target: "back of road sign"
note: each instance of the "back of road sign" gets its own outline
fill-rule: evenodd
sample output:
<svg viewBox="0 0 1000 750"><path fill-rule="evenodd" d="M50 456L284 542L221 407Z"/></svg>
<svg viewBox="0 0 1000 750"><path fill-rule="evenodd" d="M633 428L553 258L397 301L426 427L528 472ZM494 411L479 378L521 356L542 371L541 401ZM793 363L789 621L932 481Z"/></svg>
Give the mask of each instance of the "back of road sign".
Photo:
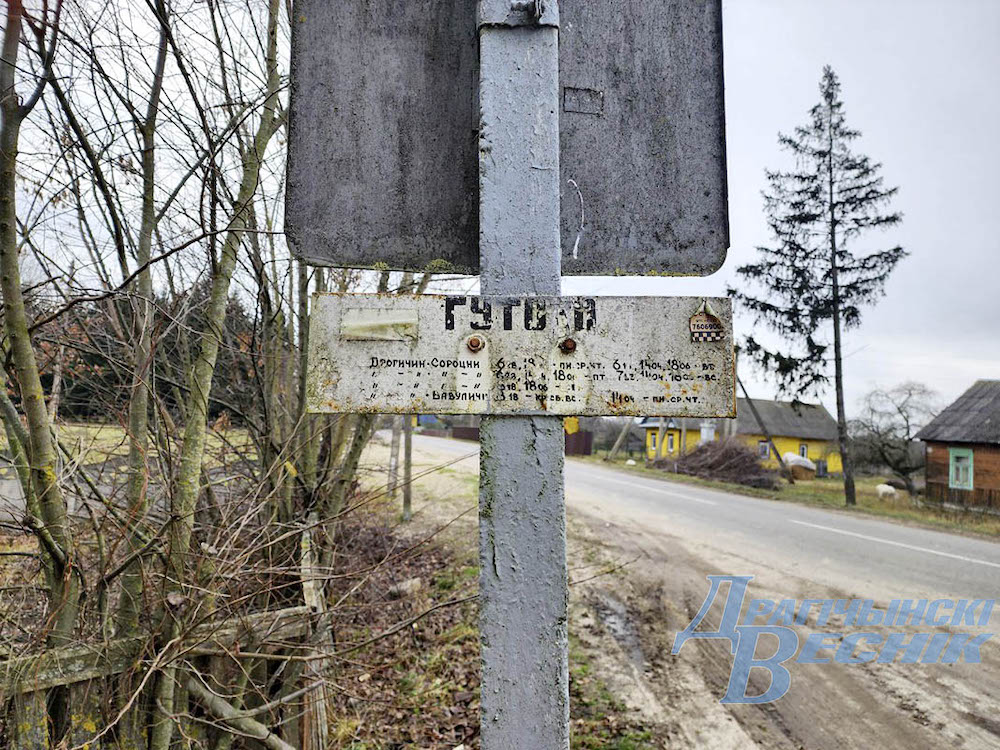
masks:
<svg viewBox="0 0 1000 750"><path fill-rule="evenodd" d="M297 0L293 11L291 128L286 223L296 253L310 264L478 273L478 160L491 157L478 151L478 53L475 0L344 0ZM722 55L721 0L564 0L560 2L560 84L562 273L567 274L637 274L708 275L722 265L728 246Z"/></svg>

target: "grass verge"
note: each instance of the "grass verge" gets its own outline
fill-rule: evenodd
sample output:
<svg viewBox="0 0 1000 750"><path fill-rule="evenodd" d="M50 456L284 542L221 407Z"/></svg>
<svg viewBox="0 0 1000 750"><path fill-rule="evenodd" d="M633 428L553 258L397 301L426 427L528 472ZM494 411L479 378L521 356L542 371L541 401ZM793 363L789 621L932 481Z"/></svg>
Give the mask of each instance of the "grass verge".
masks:
<svg viewBox="0 0 1000 750"><path fill-rule="evenodd" d="M475 601L463 601L476 594L478 575L474 549L467 535L465 544L439 537L415 548L412 553L396 556L393 551L410 549L419 538L412 535L419 528L396 526L397 511L394 502L374 502L365 517L342 528L340 556L346 567L356 569L371 563L376 567L363 588L353 586L349 576L341 579L333 596L342 602L335 617L339 644L364 643L381 633L391 633L397 624L425 611L434 610L407 628L359 649L336 667L331 739L333 746L353 750L389 750L406 747L477 750L478 746L480 669L477 607ZM571 631L569 659L571 710L571 749L576 750L652 750L665 746L657 738L657 728L644 725L632 710L614 696L594 668L590 654ZM380 569L379 560L393 560ZM462 602L442 607L446 602Z"/></svg>

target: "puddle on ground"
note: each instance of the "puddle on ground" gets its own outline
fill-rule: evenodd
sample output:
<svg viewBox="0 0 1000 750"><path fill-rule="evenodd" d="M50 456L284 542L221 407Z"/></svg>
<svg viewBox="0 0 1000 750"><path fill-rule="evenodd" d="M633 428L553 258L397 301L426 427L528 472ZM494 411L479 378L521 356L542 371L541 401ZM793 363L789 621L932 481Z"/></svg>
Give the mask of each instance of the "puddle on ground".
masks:
<svg viewBox="0 0 1000 750"><path fill-rule="evenodd" d="M641 645L639 634L630 616L626 605L611 595L605 592L597 595L592 601L592 606L597 617L624 651L632 663L643 671L647 665Z"/></svg>

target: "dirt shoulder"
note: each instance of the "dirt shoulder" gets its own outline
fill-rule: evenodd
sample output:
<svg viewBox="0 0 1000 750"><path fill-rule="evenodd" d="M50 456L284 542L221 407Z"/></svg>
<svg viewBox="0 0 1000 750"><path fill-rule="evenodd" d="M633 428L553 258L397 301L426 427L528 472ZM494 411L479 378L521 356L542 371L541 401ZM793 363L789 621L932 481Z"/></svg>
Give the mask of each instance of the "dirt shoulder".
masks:
<svg viewBox="0 0 1000 750"><path fill-rule="evenodd" d="M401 523L400 498L373 500L362 523L354 522L343 532L344 556L356 565L370 565L378 571L363 588L349 593L358 616L340 635L349 641L366 639L422 612L431 612L403 630L360 650L349 662L341 663L337 710L339 718L333 732L337 747L365 750L411 747L474 750L479 747L479 660L478 611L474 599L478 575L477 473L468 467L415 451L412 522ZM586 620L588 608L574 591L572 608L581 615L570 619L571 747L575 750L650 750L671 747L672 733L653 711L626 697L615 667L617 643L599 620ZM602 550L572 543L571 573L589 580L577 589L582 593L615 565ZM362 496L379 494L384 481L387 446L377 438L364 455Z"/></svg>
<svg viewBox="0 0 1000 750"><path fill-rule="evenodd" d="M616 690L675 732L671 748L816 748L871 747L907 749L930 747L994 748L1000 745L1000 655L994 643L982 650L983 664L788 664L793 680L788 695L773 703L758 705L721 705L733 662L727 641L699 641L686 644L677 657L669 655L675 634L691 621L708 593L707 574L742 571L746 563L738 558L722 559L714 548L710 562L698 554L697 544L639 528L620 526L602 519L573 514L573 539L585 539L611 558L633 561L613 578L597 579L575 594L572 621L599 621L603 643L616 642L604 665ZM813 582L766 570L757 572L751 596L770 599L853 598L859 593L832 589L817 590ZM769 685L765 672L751 677L751 692L759 694ZM720 607L715 607L706 622L717 624ZM797 627L801 641L816 627ZM864 630L887 633L879 627Z"/></svg>

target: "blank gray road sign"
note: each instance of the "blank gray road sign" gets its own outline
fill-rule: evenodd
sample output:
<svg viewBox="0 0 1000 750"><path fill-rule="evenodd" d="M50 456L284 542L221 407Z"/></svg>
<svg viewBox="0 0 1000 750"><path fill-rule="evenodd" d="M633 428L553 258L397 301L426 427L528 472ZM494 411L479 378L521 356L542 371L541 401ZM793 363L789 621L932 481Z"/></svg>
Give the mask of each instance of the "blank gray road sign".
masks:
<svg viewBox="0 0 1000 750"><path fill-rule="evenodd" d="M394 269L478 272L478 159L491 157L478 151L476 0L346 0L297 0L293 11L291 126L286 223L296 254L313 264L367 268L381 262ZM728 242L720 0L563 0L560 4L561 237L563 274L651 274L708 275L724 263Z"/></svg>
<svg viewBox="0 0 1000 750"><path fill-rule="evenodd" d="M404 296L320 294L316 296L310 321L307 407L310 412L528 415L630 415L712 417L735 417L734 361L730 301L687 297L528 297Z"/></svg>

